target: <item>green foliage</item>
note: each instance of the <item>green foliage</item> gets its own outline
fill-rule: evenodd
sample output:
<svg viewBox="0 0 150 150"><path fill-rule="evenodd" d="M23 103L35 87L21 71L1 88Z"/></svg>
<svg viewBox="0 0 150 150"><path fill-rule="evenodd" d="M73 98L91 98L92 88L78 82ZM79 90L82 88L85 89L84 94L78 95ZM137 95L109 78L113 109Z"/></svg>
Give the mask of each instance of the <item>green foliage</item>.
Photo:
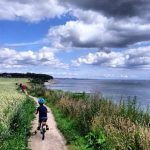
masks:
<svg viewBox="0 0 150 150"><path fill-rule="evenodd" d="M138 106L136 101L136 97L133 99L129 98L126 102L122 101L116 104L98 95L88 95L84 93L79 94L59 91L50 91L46 90L43 95L47 99L48 103L52 103L51 108L56 107L60 112L57 114L62 114L57 118L58 125L67 139L68 139L68 143L79 143L83 143L75 137L81 137L85 141L80 148L82 147L84 149L89 148L97 150L146 150L150 149L150 130L149 125L150 121L150 117L149 113L145 112ZM66 121L60 121L63 117ZM69 148L73 150L73 147Z"/></svg>
<svg viewBox="0 0 150 150"><path fill-rule="evenodd" d="M45 87L41 84L30 84L29 93L30 95L35 96L39 96L37 97L42 96L43 96L45 92Z"/></svg>
<svg viewBox="0 0 150 150"><path fill-rule="evenodd" d="M51 79L53 79L53 77L49 75L45 74L41 74L29 73L0 73L0 77L7 78L28 78L35 79L39 79L45 82Z"/></svg>
<svg viewBox="0 0 150 150"><path fill-rule="evenodd" d="M27 148L27 142L28 134L30 127L31 120L33 119L33 112L35 108L33 101L30 99L24 94L18 90L16 90L18 86L19 85L15 83L24 83L28 82L28 79L14 78L0 78L0 126L0 149L3 150L26 150Z"/></svg>
<svg viewBox="0 0 150 150"><path fill-rule="evenodd" d="M8 130L9 126L10 120L15 113L17 107L18 108L26 99L26 95L16 90L16 88L19 86L16 86L16 82L25 82L29 80L25 79L18 79L14 78L12 79L0 78L0 109L0 125L1 130L7 130ZM2 131L0 133L1 134Z"/></svg>
<svg viewBox="0 0 150 150"><path fill-rule="evenodd" d="M108 145L106 143L107 139L106 141L107 138L105 134L103 134L105 133L101 131L100 133L89 132L85 137L87 139L88 143L87 147L91 147L97 150L99 150L104 149L102 150L107 149L108 149Z"/></svg>
<svg viewBox="0 0 150 150"><path fill-rule="evenodd" d="M65 93L71 98L77 100L85 100L89 97L88 96L85 92L81 93L73 93L67 92L69 93Z"/></svg>
<svg viewBox="0 0 150 150"><path fill-rule="evenodd" d="M30 82L34 84L44 84L42 83L49 81L44 78L30 78Z"/></svg>
<svg viewBox="0 0 150 150"><path fill-rule="evenodd" d="M88 142L84 140L86 139L85 138L81 136L79 131L76 125L76 123L73 119L69 119L71 118L65 116L60 110L59 108L54 105L53 104L51 101L48 101L47 104L52 110L54 114L56 122L57 122L57 126L63 134L66 140L66 142L70 150L91 150L91 148L87 148L86 143Z"/></svg>
<svg viewBox="0 0 150 150"><path fill-rule="evenodd" d="M0 145L0 149L5 150L10 150L8 149L15 150L26 150L28 149L27 145L27 141L30 129L31 129L31 121L33 118L33 113L35 109L35 105L33 101L31 99L27 98L25 102L21 106L16 109L16 112L12 118L11 117L10 123L10 127L8 131L6 133L4 130L0 137L0 141L1 141Z"/></svg>

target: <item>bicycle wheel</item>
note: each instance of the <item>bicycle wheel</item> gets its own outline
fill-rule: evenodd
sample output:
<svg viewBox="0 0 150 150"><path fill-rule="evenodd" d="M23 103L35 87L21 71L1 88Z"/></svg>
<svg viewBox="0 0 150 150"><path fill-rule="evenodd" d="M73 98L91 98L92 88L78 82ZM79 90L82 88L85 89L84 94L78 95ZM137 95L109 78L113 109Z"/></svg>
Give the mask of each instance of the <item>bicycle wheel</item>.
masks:
<svg viewBox="0 0 150 150"><path fill-rule="evenodd" d="M42 128L42 140L46 139L45 138L45 128Z"/></svg>

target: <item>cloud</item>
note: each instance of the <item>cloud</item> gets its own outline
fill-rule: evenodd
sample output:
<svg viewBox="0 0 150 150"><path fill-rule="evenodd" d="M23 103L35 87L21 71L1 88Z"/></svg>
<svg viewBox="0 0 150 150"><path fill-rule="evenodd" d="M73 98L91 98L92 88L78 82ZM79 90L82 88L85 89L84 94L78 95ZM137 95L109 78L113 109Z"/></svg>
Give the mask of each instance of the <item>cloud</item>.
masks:
<svg viewBox="0 0 150 150"><path fill-rule="evenodd" d="M52 27L49 29L47 37L43 40L49 41L49 43L53 42L52 45L58 48L78 47L83 48L93 48L116 47L126 47L133 44L138 43L136 42L150 41L150 24L149 19L150 17L149 12L150 2L147 0L117 0L113 2L113 4L111 0L105 0L100 1L94 0L78 0L74 1L66 0L62 1L58 0L36 0L38 1L30 0L0 0L0 20L19 20L19 19L32 22L35 22L50 18L59 17L68 12L70 16L77 18L70 21L63 25ZM38 44L36 43L28 43L31 44ZM19 44L25 45L26 43ZM15 44L18 46L18 43Z"/></svg>
<svg viewBox="0 0 150 150"><path fill-rule="evenodd" d="M0 68L23 68L27 67L32 66L33 68L37 66L41 67L44 66L55 68L57 68L68 69L68 65L61 62L60 61L59 59L55 58L54 51L47 47L43 47L43 48L36 52L30 51L32 50L24 51L19 51L19 52L15 50L7 48L1 48L0 51L1 55L0 56Z"/></svg>
<svg viewBox="0 0 150 150"><path fill-rule="evenodd" d="M150 24L149 22L145 23L142 22L140 18L123 18L119 20L115 20L114 18L109 18L97 12L92 11L90 10L85 12L81 9L77 9L72 12L74 16L78 18L77 20L69 21L64 25L57 26L50 28L47 37L49 41L53 41L53 46L58 47L65 47L63 48L70 47L91 48L101 48L108 47L115 48L126 47L128 46L139 42L148 41L150 40Z"/></svg>
<svg viewBox="0 0 150 150"><path fill-rule="evenodd" d="M86 10L90 10L95 11L101 13L106 16L108 17L112 17L117 18L119 19L123 17L123 18L127 17L126 18L138 16L139 17L143 17L148 19L150 17L149 13L150 7L150 1L148 0L116 0L112 2L112 0L64 0L63 3L65 2L67 7L72 7L77 6L75 7L80 8Z"/></svg>
<svg viewBox="0 0 150 150"><path fill-rule="evenodd" d="M62 15L62 14L66 12L65 8L63 6L59 5L57 0L35 0L37 1L31 0L1 0L0 3L0 20L17 20L19 19L28 21L32 22L36 22L42 20L50 18L58 17Z"/></svg>
<svg viewBox="0 0 150 150"><path fill-rule="evenodd" d="M45 43L41 40L32 42L22 43L9 43L11 44L7 43L3 44L4 47L19 47L26 46L35 45L39 45Z"/></svg>
<svg viewBox="0 0 150 150"><path fill-rule="evenodd" d="M148 47L142 47L129 49L122 52L110 52L108 53L104 51L94 53L90 53L86 56L81 57L76 60L72 61L74 64L78 66L82 64L93 65L104 67L122 68L133 68L146 69L150 69L150 46L146 46Z"/></svg>

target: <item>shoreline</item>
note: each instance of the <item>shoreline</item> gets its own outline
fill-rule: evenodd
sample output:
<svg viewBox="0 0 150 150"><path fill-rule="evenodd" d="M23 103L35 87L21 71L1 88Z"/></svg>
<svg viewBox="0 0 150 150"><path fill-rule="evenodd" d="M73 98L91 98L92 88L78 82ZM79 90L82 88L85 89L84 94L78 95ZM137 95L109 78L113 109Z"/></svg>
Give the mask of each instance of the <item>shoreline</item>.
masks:
<svg viewBox="0 0 150 150"><path fill-rule="evenodd" d="M121 103L117 105L111 101L106 100L105 98L101 98L96 96L89 96L85 93L80 95L70 92L66 93L62 91L50 90L46 90L39 94L47 99L47 103L53 110L60 129L63 134L69 143L71 143L71 148L77 142L76 140L70 141L73 137L76 132L79 132L79 137L84 139L85 143L79 142L82 146L87 145L95 150L103 146L106 149L113 149L117 148L123 149L127 149L128 146L133 149L137 149L139 144L144 150L150 148L150 139L148 134L143 131L150 131L149 127L150 117L149 113L144 112L139 109L136 104L136 101L134 100L129 101L127 104ZM99 138L104 140L104 143L96 144L96 143ZM89 144L88 140L92 140L93 145L88 145ZM138 144L136 142L135 135L139 139ZM63 123L65 119L65 127ZM148 139L144 142L143 139ZM36 88L34 92L37 92ZM73 122L73 124L70 123ZM75 129L74 127L75 124Z"/></svg>
<svg viewBox="0 0 150 150"><path fill-rule="evenodd" d="M111 100L115 102L119 102L122 98L125 101L127 101L127 99L136 97L139 104L144 106L146 108L149 104L150 106L150 94L149 92L150 88L150 84L149 82L137 81L130 82L123 81L125 82L117 81L118 82L114 81L113 82L109 80L110 81L99 80L99 82L96 80L91 80L90 82L85 80L67 80L69 79L63 80L57 80L57 78L45 84L46 88L48 89L57 90L61 90L66 92L79 93L85 93L90 94L97 93L105 97L106 98Z"/></svg>

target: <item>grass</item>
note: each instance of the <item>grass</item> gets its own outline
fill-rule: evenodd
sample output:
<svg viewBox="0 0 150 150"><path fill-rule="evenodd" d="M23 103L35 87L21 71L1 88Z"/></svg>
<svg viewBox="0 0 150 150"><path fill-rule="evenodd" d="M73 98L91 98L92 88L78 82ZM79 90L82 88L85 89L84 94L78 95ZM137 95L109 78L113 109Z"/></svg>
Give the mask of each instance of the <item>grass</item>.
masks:
<svg viewBox="0 0 150 150"><path fill-rule="evenodd" d="M46 101L46 105L50 107L51 108L53 113L55 117L56 123L57 121L57 126L60 130L64 136L66 140L67 145L69 150L92 150L92 148L88 148L87 142L85 138L80 135L80 131L78 129L76 121L68 116L68 117L63 113L57 105L54 105L55 102L61 98L61 97L64 93L61 91L56 92L48 91L46 93L46 89L42 87L44 86L36 85L35 84L31 86L30 94L38 97L43 96L45 97ZM78 94L76 98L80 95L81 98L83 96L79 94ZM49 95L51 92L51 97L49 97ZM71 96L73 96L72 94Z"/></svg>
<svg viewBox="0 0 150 150"><path fill-rule="evenodd" d="M8 149L15 150L27 150L28 148L27 142L29 133L31 126L31 122L33 118L33 112L35 111L35 107L34 103L31 99L27 98L25 102L24 102L22 106L17 109L15 114L11 119L10 123L10 127L8 131L3 133L0 138L1 138L0 149L5 150L10 150Z"/></svg>
<svg viewBox="0 0 150 150"><path fill-rule="evenodd" d="M26 95L25 95L20 92L16 90L18 86L17 87L16 82L24 81L26 80L18 79L19 80L15 79L1 78L0 79L0 101L1 101L0 105L1 109L0 110L0 124L1 128L0 129L2 129L3 127L5 131L6 130L9 128L9 123L10 119L13 115L14 114L17 107L21 105L22 105L22 104L26 99ZM0 130L0 134L2 131Z"/></svg>
<svg viewBox="0 0 150 150"><path fill-rule="evenodd" d="M33 111L35 110L35 106L32 100L24 94L17 90L16 90L18 86L16 83L25 83L29 81L27 79L9 78L0 78L0 102L1 100L0 107L1 107L0 112L0 149L5 150L11 149L12 150L23 150L27 149L27 142L28 134L30 127L31 120L33 119Z"/></svg>
<svg viewBox="0 0 150 150"><path fill-rule="evenodd" d="M79 149L76 145L79 145L85 149L91 148L97 150L146 150L150 149L150 117L149 112L145 112L141 110L136 101L136 96L134 99L130 99L125 103L124 101L120 101L120 103L116 104L98 95L88 95L84 93L79 94L71 93L67 93L60 91L49 91L42 88L41 90L40 96L44 96L46 98L48 105L50 105L53 110L58 122L58 126L61 130L67 140L69 145L69 149ZM36 86L35 88L35 95L36 93ZM38 86L38 91L40 88Z"/></svg>
<svg viewBox="0 0 150 150"><path fill-rule="evenodd" d="M86 142L84 138L82 137L81 137L80 133L77 129L76 123L73 119L69 119L71 118L65 116L60 110L57 106L55 106L49 101L48 100L47 104L52 110L53 113L55 117L56 123L57 121L57 126L60 130L64 136L67 141L66 140L68 148L68 149L73 150L89 150L92 148L87 148Z"/></svg>

